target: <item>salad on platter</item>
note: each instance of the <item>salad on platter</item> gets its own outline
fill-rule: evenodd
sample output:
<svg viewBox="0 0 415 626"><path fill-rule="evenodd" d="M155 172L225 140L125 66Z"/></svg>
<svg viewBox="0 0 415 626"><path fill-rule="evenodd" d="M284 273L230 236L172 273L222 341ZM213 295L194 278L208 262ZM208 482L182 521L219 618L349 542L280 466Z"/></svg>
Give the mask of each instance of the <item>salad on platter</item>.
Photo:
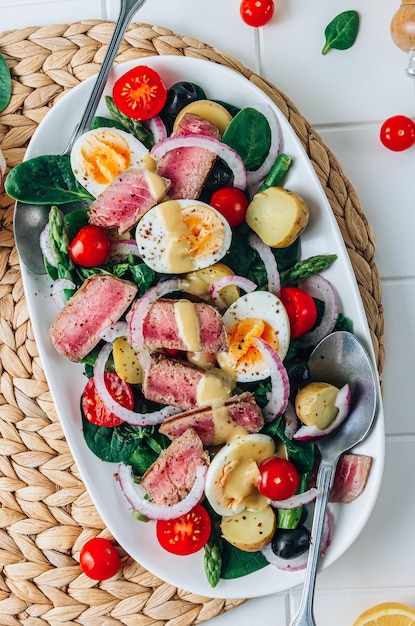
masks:
<svg viewBox="0 0 415 626"><path fill-rule="evenodd" d="M89 131L79 136L69 156L37 154L12 170L6 180L6 192L22 202L50 203L49 221L40 238L55 313L41 335L54 361L68 360L84 379L75 409L88 453L112 467L112 488L135 535L150 537L163 553L186 560L196 555L210 590L232 579L248 578L270 564L287 578L305 569L310 541L310 507L316 495L315 476L319 460L315 441L332 431L347 417L354 390L347 384L339 389L326 381L311 381L306 361L321 338L338 329L354 330L354 317L342 305L343 284L333 282L330 273L339 261L339 247L306 255L303 241L319 220L319 210L289 175L302 164L286 149L285 128L272 103L213 98L201 79L166 80L151 62L130 64L126 72L120 68ZM341 457L330 501L352 507L363 494L372 475L373 453L354 451ZM328 512L322 552L334 541L337 532L335 514Z"/></svg>

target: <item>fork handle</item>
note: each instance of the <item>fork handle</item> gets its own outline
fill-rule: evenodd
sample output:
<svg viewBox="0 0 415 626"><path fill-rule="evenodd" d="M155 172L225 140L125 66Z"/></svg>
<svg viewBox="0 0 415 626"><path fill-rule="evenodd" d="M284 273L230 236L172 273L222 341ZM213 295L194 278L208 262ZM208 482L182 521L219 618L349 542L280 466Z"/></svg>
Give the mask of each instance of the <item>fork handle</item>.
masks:
<svg viewBox="0 0 415 626"><path fill-rule="evenodd" d="M317 485L318 491L314 511L313 522L311 532L311 539L306 572L300 604L299 608L290 626L315 626L315 622L313 614L313 609L314 593L321 542L329 493L333 483L337 461L322 461L319 468L317 479Z"/></svg>

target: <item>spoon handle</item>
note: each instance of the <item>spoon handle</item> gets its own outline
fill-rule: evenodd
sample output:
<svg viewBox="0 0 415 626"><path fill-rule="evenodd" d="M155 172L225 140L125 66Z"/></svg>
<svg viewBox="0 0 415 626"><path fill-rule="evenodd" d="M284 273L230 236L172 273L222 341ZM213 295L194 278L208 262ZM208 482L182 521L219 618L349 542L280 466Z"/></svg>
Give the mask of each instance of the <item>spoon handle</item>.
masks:
<svg viewBox="0 0 415 626"><path fill-rule="evenodd" d="M121 0L120 5L120 10L111 39L86 106L83 114L72 135L66 148L64 154L68 154L79 135L90 128L91 124L111 70L123 37L130 22L135 12L139 10L146 0Z"/></svg>
<svg viewBox="0 0 415 626"><path fill-rule="evenodd" d="M317 479L317 484L318 492L315 504L308 560L302 595L299 608L290 626L315 626L315 622L313 614L313 610L314 592L316 579L319 554L329 493L333 482L337 461L337 459L328 461L322 460L319 469Z"/></svg>

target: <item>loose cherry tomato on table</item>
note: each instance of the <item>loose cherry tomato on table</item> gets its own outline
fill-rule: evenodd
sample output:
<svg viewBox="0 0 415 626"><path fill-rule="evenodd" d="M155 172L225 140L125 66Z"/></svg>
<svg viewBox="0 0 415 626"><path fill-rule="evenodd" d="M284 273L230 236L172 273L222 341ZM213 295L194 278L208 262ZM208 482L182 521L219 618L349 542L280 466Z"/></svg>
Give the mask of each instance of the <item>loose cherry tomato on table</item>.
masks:
<svg viewBox="0 0 415 626"><path fill-rule="evenodd" d="M384 146L393 151L403 151L412 147L415 143L415 122L409 117L402 115L398 115L388 118L382 125L380 131L380 140Z"/></svg>
<svg viewBox="0 0 415 626"><path fill-rule="evenodd" d="M245 194L240 190L234 187L222 187L214 192L211 197L210 204L215 209L224 217L225 217L231 227L235 227L241 224L245 219L246 213L249 202Z"/></svg>
<svg viewBox="0 0 415 626"><path fill-rule="evenodd" d="M300 481L300 476L294 464L286 459L278 457L271 457L260 463L259 467L260 475L257 485L258 491L271 500L284 500L293 496L297 491Z"/></svg>
<svg viewBox="0 0 415 626"><path fill-rule="evenodd" d="M306 333L313 327L317 320L317 307L312 297L305 291L297 287L282 287L280 293L280 298L286 310L290 322L291 334L292 339L296 338Z"/></svg>
<svg viewBox="0 0 415 626"><path fill-rule="evenodd" d="M209 515L206 510L201 504L197 504L191 511L177 518L169 520L157 520L156 525L156 532L157 538L161 546L167 551L173 554L182 556L192 554L203 548L209 538L211 530L211 521Z"/></svg>
<svg viewBox="0 0 415 626"><path fill-rule="evenodd" d="M82 548L80 554L80 566L84 573L90 578L96 580L105 580L112 577L119 571L121 564L119 555L115 547L112 542L105 538L94 537L86 542Z"/></svg>
<svg viewBox="0 0 415 626"><path fill-rule="evenodd" d="M92 376L88 381L83 392L81 400L83 413L86 419L95 425L109 427L113 427L121 424L124 421L109 411L98 394L95 385L94 379ZM134 405L134 396L130 385L124 381L114 372L106 372L104 375L105 384L112 398L124 407L128 409L132 410Z"/></svg>
<svg viewBox="0 0 415 626"><path fill-rule="evenodd" d="M274 4L273 0L242 0L240 7L240 13L243 20L247 25L255 27L263 26L272 19L274 11Z"/></svg>
<svg viewBox="0 0 415 626"><path fill-rule="evenodd" d="M102 229L97 226L88 224L82 227L75 236L69 245L69 255L74 262L84 267L94 267L105 263L109 255L111 244L109 237Z"/></svg>
<svg viewBox="0 0 415 626"><path fill-rule="evenodd" d="M166 102L167 96L167 89L159 74L150 67L144 65L140 65L123 74L115 83L113 87L113 98L115 104L121 112L133 119L144 120L150 119L159 113Z"/></svg>

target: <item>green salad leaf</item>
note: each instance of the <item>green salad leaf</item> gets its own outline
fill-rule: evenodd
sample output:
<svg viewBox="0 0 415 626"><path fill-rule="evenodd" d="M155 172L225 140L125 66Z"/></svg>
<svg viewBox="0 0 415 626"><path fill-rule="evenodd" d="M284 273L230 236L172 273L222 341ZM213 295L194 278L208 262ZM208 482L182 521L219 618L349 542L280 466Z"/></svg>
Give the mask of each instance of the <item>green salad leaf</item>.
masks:
<svg viewBox="0 0 415 626"><path fill-rule="evenodd" d="M221 141L235 150L239 154L248 170L253 170L258 169L265 159L269 151L271 143L271 130L268 122L265 116L254 108L248 107L243 109L235 116L226 129Z"/></svg>
<svg viewBox="0 0 415 626"><path fill-rule="evenodd" d="M8 105L11 99L12 87L10 70L6 62L4 57L0 53L0 111L4 110Z"/></svg>
<svg viewBox="0 0 415 626"><path fill-rule="evenodd" d="M354 10L348 10L337 15L327 26L325 30L325 44L322 50L323 55L327 53L331 48L341 50L349 49L355 42L358 33L360 22L359 14Z"/></svg>

